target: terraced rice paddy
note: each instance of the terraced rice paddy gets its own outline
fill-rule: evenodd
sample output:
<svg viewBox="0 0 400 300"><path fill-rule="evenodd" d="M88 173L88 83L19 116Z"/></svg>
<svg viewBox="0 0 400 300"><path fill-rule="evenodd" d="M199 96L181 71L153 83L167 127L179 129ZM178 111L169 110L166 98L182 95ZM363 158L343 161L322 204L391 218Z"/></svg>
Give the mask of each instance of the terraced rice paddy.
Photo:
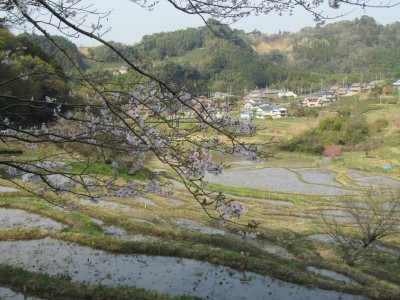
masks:
<svg viewBox="0 0 400 300"><path fill-rule="evenodd" d="M238 164L240 170L232 170L218 177L210 175L205 176L211 182L243 189L240 195L234 193L227 195L237 202L246 206L246 216L255 216L262 222L259 230L263 238L254 241L241 239L237 230L206 218L203 212L184 189L182 183L173 179L168 179L175 190L173 197L165 198L151 194L122 201L106 198L93 201L80 199L78 211L63 212L44 204L42 200L12 195L18 191L10 187L0 189L4 196L0 200L0 236L18 236L20 230L26 230L37 238L20 240L0 240L0 262L23 268L33 272L43 272L55 276L66 276L74 281L111 286L135 286L174 296L184 294L213 299L363 299L365 295L355 295L321 288L317 285L341 288L341 282L353 285L355 291L361 291L361 285L356 279L328 269L307 265L301 271L305 278L320 275L324 284L319 283L312 288L276 279L271 276L246 270L246 257L255 255L259 259L264 256L282 260L286 264L305 262L312 263L312 259L300 258L303 254L299 247L301 243L311 243L317 251L332 242L332 238L319 230L314 224L322 212L328 218L334 218L338 223L349 224L355 222L345 210L345 203L340 199L344 195L351 194L358 191L354 187L363 187L370 182L397 187L400 181L378 175L348 174L349 184L338 181L336 172L321 168L303 168L299 169L269 168L250 170L252 164ZM194 252L206 249L210 253L221 251L232 251L232 246L224 246L224 239L253 250L238 251L237 255L243 255L243 262L234 268L211 263L216 259L207 258L208 262L165 255L148 255L144 253L119 253L121 243L132 243L136 247L143 244L154 252L162 253L163 243L169 250L176 242L178 249L189 249ZM93 244L98 238L103 243L114 245L102 250L91 247L85 242L79 242L79 235L89 238L89 233L93 234ZM394 248L381 245L379 251L397 256L398 241L394 241ZM0 296L10 296L13 292L5 288L0 288ZM295 234L303 235L298 245L293 242ZM255 189L265 196L250 196ZM181 253L174 250L167 253ZM385 247L393 252L384 251Z"/></svg>

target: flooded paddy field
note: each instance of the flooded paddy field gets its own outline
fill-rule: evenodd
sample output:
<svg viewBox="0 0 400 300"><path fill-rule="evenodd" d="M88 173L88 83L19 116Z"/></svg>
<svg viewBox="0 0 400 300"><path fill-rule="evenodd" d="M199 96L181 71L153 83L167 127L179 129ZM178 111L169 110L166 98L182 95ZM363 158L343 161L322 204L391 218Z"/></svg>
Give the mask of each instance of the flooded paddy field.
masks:
<svg viewBox="0 0 400 300"><path fill-rule="evenodd" d="M364 297L340 293L333 291L305 287L249 272L239 272L227 267L213 265L209 263L171 257L166 257L139 255L123 255L113 254L70 243L63 242L49 238L41 240L0 242L0 251L5 254L0 257L0 262L11 264L33 271L39 271L55 276L59 274L67 275L75 281L112 286L132 285L172 295L193 295L213 299L289 299L298 297L305 299L364 299Z"/></svg>
<svg viewBox="0 0 400 300"><path fill-rule="evenodd" d="M42 217L42 216L17 209L6 209L0 207L0 230L14 229L19 228L32 228L43 229L47 230L51 232L62 230L66 226L49 218Z"/></svg>
<svg viewBox="0 0 400 300"><path fill-rule="evenodd" d="M193 220L183 218L179 218L172 221L180 228L185 230L194 231L206 234L212 234L225 235L226 233L225 231L207 226Z"/></svg>
<svg viewBox="0 0 400 300"><path fill-rule="evenodd" d="M313 195L336 196L352 194L354 191L336 180L337 173L321 168L304 168L296 169L278 168L268 168L249 170L226 171L221 175L206 174L205 178L206 180L224 185L231 186L251 188L278 192ZM361 187L374 186L400 187L400 181L380 175L364 175L356 173L349 173L348 177Z"/></svg>
<svg viewBox="0 0 400 300"><path fill-rule="evenodd" d="M206 180L224 185L245 187L278 192L293 193L319 195L342 195L351 193L352 192L343 187L336 182L332 180L334 174L327 174L327 176L323 176L315 175L315 171L307 173L304 169L298 173L292 170L283 168L263 168L265 169L238 171L228 171L218 176L207 174L205 177ZM304 176L312 182L307 182L301 178L300 173L303 172Z"/></svg>
<svg viewBox="0 0 400 300"><path fill-rule="evenodd" d="M342 187L344 186L335 180L335 178L337 175L336 173L325 169L317 168L303 168L299 169L291 169L291 171L293 171L297 173L304 182L308 183L333 186Z"/></svg>
<svg viewBox="0 0 400 300"><path fill-rule="evenodd" d="M0 299L5 300L11 299L14 300L41 300L43 299L34 296L30 296L17 292L16 292L9 288L4 287L0 287Z"/></svg>
<svg viewBox="0 0 400 300"><path fill-rule="evenodd" d="M400 187L400 181L380 175L369 175L369 176L357 173L351 173L347 175L353 180L354 180L357 185L364 186L373 186L380 187L378 186L395 187Z"/></svg>
<svg viewBox="0 0 400 300"><path fill-rule="evenodd" d="M333 271L324 269L318 268L312 266L308 266L307 269L312 272L314 272L333 279L350 283L354 281L350 278L346 276Z"/></svg>
<svg viewBox="0 0 400 300"><path fill-rule="evenodd" d="M12 193L13 192L18 192L19 190L15 188L0 186L0 192Z"/></svg>

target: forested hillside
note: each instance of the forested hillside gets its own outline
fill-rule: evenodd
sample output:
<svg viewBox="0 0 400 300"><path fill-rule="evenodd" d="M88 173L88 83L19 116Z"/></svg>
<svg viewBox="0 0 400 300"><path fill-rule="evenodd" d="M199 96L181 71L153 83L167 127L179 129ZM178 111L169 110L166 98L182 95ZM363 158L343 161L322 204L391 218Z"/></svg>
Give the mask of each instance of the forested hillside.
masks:
<svg viewBox="0 0 400 300"><path fill-rule="evenodd" d="M242 93L246 90L273 85L288 80L301 86L301 82L310 81L309 74L291 67L287 63L287 58L280 54L259 54L246 39L246 35L243 31L235 30L225 25L216 25L211 28L206 26L144 36L141 42L133 46L124 45L116 42L111 43L128 57L142 64L155 65L157 74L166 81L179 85L183 85L191 91L199 93L212 90L227 91L228 89L236 93ZM113 55L113 51L102 46L88 49L88 53L92 56L94 60L110 63L123 63L120 59Z"/></svg>
<svg viewBox="0 0 400 300"><path fill-rule="evenodd" d="M342 21L315 28L303 28L300 32L292 34L287 33L267 36L254 32L247 35L247 40L261 53L278 53L287 58L291 66L314 72L331 74L340 73L384 73L390 76L396 76L400 69L400 22L395 23L385 26L378 24L372 17L364 16L353 21ZM273 48L274 44L279 48Z"/></svg>
<svg viewBox="0 0 400 300"><path fill-rule="evenodd" d="M31 34L25 33L18 36L18 39L25 45L29 48L31 52L36 48L34 55L39 55L65 71L74 70L74 67L70 60L57 48L55 47L53 43L43 36L41 35ZM62 45L62 50L66 52L71 59L72 59L73 63L77 65L83 69L87 66L85 66L82 54L79 52L77 47L74 43L63 37L59 36L53 36L52 38L60 45ZM46 57L42 56L45 55Z"/></svg>
<svg viewBox="0 0 400 300"><path fill-rule="evenodd" d="M6 28L0 27L0 74L0 101L1 105L0 114L0 119L26 126L33 125L37 125L41 126L43 122L51 121L54 117L54 108L64 109L68 108L64 105L68 100L70 103L75 100L69 96L70 89L67 84L63 75L62 66L67 65L61 60L57 60L57 57L50 55L51 51L47 48L42 50L37 41L43 41L39 36L35 41L30 38L34 36L21 35L17 37L11 34Z"/></svg>
<svg viewBox="0 0 400 300"><path fill-rule="evenodd" d="M210 27L189 28L172 32L165 32L144 36L141 42L136 45L126 45L116 42L112 42L116 48L123 51L127 57L142 64L153 65L162 78L177 85L183 85L192 92L201 92L205 90L233 91L237 93L257 87L269 86L282 88L310 90L319 87L321 78L328 85L341 81L344 76L349 75L349 81L364 80L372 80L380 78L394 78L400 76L400 22L384 26L377 24L373 18L364 16L353 21L342 21L316 28L304 28L297 33L286 32L270 35L265 35L258 31L248 33L215 23ZM112 63L122 63L111 50L103 46L88 48L88 53L97 61Z"/></svg>

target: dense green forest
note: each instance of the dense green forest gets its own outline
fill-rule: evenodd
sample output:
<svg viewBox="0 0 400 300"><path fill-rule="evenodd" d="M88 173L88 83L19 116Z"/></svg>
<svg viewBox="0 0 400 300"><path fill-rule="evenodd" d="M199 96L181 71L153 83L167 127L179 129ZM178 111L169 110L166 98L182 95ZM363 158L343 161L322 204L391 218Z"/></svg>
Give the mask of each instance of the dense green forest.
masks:
<svg viewBox="0 0 400 300"><path fill-rule="evenodd" d="M40 57L52 63L56 67L65 71L70 71L74 70L74 64L78 66L83 69L87 68L86 67L83 56L78 50L77 46L66 38L59 36L52 36L52 38L60 47L69 56L73 63L57 48L54 45L50 40L43 36L34 34L23 33L17 37L20 42L27 47L32 55Z"/></svg>
<svg viewBox="0 0 400 300"><path fill-rule="evenodd" d="M68 96L70 90L63 76L63 68L65 65L61 59L51 55L50 48L42 48L43 43L36 42L44 39L37 36L28 36L24 34L19 36L14 36L6 29L0 27L0 59L2 62L0 65L0 118L5 119L18 124L29 125L40 125L44 122L52 119L56 106L66 110L65 103L75 101ZM38 37L36 40L31 37Z"/></svg>
<svg viewBox="0 0 400 300"><path fill-rule="evenodd" d="M382 72L390 74L399 70L400 66L400 52L398 51L400 44L400 23L395 23L385 27L376 23L374 19L370 17L364 16L362 18L351 21L344 21L311 30L304 30L293 36L293 58L294 65L302 65L304 69L324 73L341 73Z"/></svg>

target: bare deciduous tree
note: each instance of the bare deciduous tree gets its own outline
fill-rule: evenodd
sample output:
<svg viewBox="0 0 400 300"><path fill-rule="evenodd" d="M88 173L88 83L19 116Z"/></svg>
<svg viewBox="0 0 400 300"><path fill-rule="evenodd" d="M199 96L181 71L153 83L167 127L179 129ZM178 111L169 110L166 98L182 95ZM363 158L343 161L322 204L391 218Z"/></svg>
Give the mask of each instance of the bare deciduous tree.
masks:
<svg viewBox="0 0 400 300"><path fill-rule="evenodd" d="M400 190L393 191L382 188L370 188L361 194L343 200L344 205L342 217L346 217L346 222L341 222L336 218L327 216L321 211L321 218L317 221L322 230L335 242L345 262L349 264L353 264L358 260L369 255L372 250L376 249L378 242L386 237L395 235L400 233Z"/></svg>

